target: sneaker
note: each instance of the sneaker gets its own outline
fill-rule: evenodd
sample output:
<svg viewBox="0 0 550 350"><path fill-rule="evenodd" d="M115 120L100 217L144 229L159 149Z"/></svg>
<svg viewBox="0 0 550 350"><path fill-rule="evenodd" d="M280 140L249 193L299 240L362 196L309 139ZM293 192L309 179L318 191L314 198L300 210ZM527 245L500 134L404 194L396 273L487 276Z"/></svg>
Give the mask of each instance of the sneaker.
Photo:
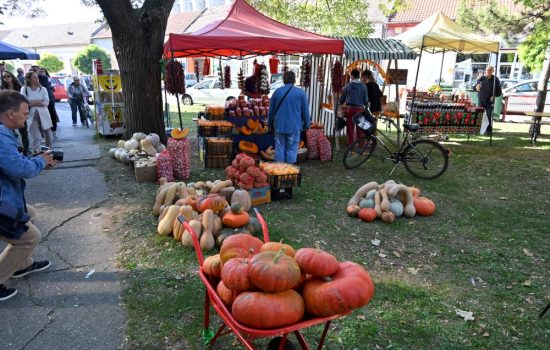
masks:
<svg viewBox="0 0 550 350"><path fill-rule="evenodd" d="M18 271L13 274L11 278L21 278L29 274L45 270L51 266L51 264L48 260L44 260L44 261L33 262L30 266L25 269L21 270Z"/></svg>
<svg viewBox="0 0 550 350"><path fill-rule="evenodd" d="M2 284L0 284L0 301L4 301L9 299L16 295L17 294L17 290L13 288L8 288L6 287Z"/></svg>
<svg viewBox="0 0 550 350"><path fill-rule="evenodd" d="M73 123L72 126L74 126L74 127L78 125L75 123Z"/></svg>
<svg viewBox="0 0 550 350"><path fill-rule="evenodd" d="M54 138L57 138L56 131L53 131L52 133Z"/></svg>

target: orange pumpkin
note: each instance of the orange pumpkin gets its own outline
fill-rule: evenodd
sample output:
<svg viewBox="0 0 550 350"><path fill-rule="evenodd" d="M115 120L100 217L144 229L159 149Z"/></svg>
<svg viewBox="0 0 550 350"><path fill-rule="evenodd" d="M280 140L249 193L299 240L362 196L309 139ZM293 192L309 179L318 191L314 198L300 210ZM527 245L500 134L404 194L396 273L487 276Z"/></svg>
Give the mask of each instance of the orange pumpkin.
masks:
<svg viewBox="0 0 550 350"><path fill-rule="evenodd" d="M255 143L244 141L240 141L239 144L239 150L246 152L255 154L258 153L258 147Z"/></svg>
<svg viewBox="0 0 550 350"><path fill-rule="evenodd" d="M310 248L301 248L295 253L295 258L302 271L303 271L314 276L320 276L320 277L333 275L338 269L338 261L334 256L320 249Z"/></svg>
<svg viewBox="0 0 550 350"><path fill-rule="evenodd" d="M294 258L287 256L282 249L277 252L271 251L260 253L253 257L250 262L249 275L253 285L265 291L272 292L278 292L290 289L299 283L301 276L300 269Z"/></svg>
<svg viewBox="0 0 550 350"><path fill-rule="evenodd" d="M275 252L279 251L283 248L285 254L291 257L295 257L295 251L293 247L287 244L283 244L282 242L266 242L262 247L260 251L260 252L275 251Z"/></svg>
<svg viewBox="0 0 550 350"><path fill-rule="evenodd" d="M420 189L414 186L410 187L409 188L409 189L411 192L413 196L414 197L418 197L420 194Z"/></svg>
<svg viewBox="0 0 550 350"><path fill-rule="evenodd" d="M223 282L224 281L220 281L218 284L217 288L217 292L220 297L225 304L230 308L233 302L240 292L239 291L228 288Z"/></svg>
<svg viewBox="0 0 550 350"><path fill-rule="evenodd" d="M221 278L225 286L228 288L236 290L243 291L251 289L253 285L250 279L249 270L249 259L245 258L233 258L224 263L221 272Z"/></svg>
<svg viewBox="0 0 550 350"><path fill-rule="evenodd" d="M182 139L186 137L189 133L189 129L187 128L182 130L178 128L174 128L171 132L171 137L175 139Z"/></svg>
<svg viewBox="0 0 550 350"><path fill-rule="evenodd" d="M196 205L196 210L200 213L204 212L207 209L211 209L215 213L222 211L228 203L225 198L216 194L212 194L208 195L205 195L198 198Z"/></svg>
<svg viewBox="0 0 550 350"><path fill-rule="evenodd" d="M246 225L249 221L250 218L248 213L246 212L236 213L232 211L227 213L223 216L223 217L222 221L225 227L236 228Z"/></svg>
<svg viewBox="0 0 550 350"><path fill-rule="evenodd" d="M217 255L207 257L204 261L202 267L203 270L205 274L210 276L217 277L221 277L221 268L222 266L219 254L215 254Z"/></svg>
<svg viewBox="0 0 550 350"><path fill-rule="evenodd" d="M223 264L224 263L233 258L238 257L247 258L252 257L260 252L263 242L256 237L243 233L238 233L230 236L226 238L221 246L220 251L220 258Z"/></svg>
<svg viewBox="0 0 550 350"><path fill-rule="evenodd" d="M416 214L422 216L430 216L434 214L436 210L436 208L435 203L431 200L427 198L423 197L414 197L413 195L413 204L416 210Z"/></svg>
<svg viewBox="0 0 550 350"><path fill-rule="evenodd" d="M374 221L377 217L377 213L375 209L373 208L363 208L359 210L358 215L359 219L366 222L370 222Z"/></svg>

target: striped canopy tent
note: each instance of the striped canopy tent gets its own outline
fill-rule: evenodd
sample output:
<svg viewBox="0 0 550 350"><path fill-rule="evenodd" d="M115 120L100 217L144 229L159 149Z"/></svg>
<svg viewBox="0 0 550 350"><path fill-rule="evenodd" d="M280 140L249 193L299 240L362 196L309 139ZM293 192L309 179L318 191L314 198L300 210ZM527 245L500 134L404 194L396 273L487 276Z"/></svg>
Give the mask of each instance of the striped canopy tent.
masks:
<svg viewBox="0 0 550 350"><path fill-rule="evenodd" d="M415 59L417 54L410 48L404 44L394 39L368 38L363 38L343 37L344 43L344 56L350 61L366 60L366 59L375 61L397 59Z"/></svg>

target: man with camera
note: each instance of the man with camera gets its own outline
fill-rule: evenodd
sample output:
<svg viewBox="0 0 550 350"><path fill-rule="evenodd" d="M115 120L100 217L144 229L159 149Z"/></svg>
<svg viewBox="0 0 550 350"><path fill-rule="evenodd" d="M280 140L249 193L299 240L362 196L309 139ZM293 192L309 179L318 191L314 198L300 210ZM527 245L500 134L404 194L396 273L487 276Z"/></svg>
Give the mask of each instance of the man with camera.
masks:
<svg viewBox="0 0 550 350"><path fill-rule="evenodd" d="M47 269L50 265L49 260L33 262L32 255L34 250L40 240L41 235L37 227L31 223L24 196L25 183L24 179L38 176L46 166L54 166L56 162L51 153L42 153L30 159L19 152L17 140L13 131L23 126L29 114L29 102L26 97L18 92L6 90L0 92L0 155L0 208L0 240L5 241L8 245L0 255L0 302L8 299L17 294L16 289L4 287L4 282L10 278L20 278L29 274Z"/></svg>

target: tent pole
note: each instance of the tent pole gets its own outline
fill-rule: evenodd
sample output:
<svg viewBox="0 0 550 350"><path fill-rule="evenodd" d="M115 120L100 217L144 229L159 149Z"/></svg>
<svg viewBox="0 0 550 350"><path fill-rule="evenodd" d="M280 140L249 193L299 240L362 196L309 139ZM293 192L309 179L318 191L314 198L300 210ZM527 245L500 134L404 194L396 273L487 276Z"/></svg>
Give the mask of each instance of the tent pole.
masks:
<svg viewBox="0 0 550 350"><path fill-rule="evenodd" d="M180 129L183 130L183 124L182 119L180 106L178 93L176 88L176 95L175 93L177 104L178 110L178 114L180 126ZM171 75L173 80L175 81L175 79L173 70L172 68L170 73ZM173 51L171 51L171 57L172 63L174 62L174 58ZM179 82L182 83L184 82Z"/></svg>
<svg viewBox="0 0 550 350"><path fill-rule="evenodd" d="M438 86L441 86L441 82L443 67L445 55L445 49L443 49L442 55L442 59L441 64L440 73L439 77Z"/></svg>
<svg viewBox="0 0 550 350"><path fill-rule="evenodd" d="M498 66L500 55L500 47L499 49L496 53L496 60L494 76L493 89L493 99L491 111L491 116L488 116L489 120L489 125L491 126L490 141L490 147L492 144L493 127L492 129L493 122L493 114L495 105L496 95L495 97L496 88L497 74L498 70Z"/></svg>
<svg viewBox="0 0 550 350"><path fill-rule="evenodd" d="M414 108L414 104L416 96L417 85L419 73L420 66L423 50L423 44L420 49L419 61L417 66L417 70L415 80L413 91L413 94L411 104L411 113L409 122L412 122L412 117Z"/></svg>

